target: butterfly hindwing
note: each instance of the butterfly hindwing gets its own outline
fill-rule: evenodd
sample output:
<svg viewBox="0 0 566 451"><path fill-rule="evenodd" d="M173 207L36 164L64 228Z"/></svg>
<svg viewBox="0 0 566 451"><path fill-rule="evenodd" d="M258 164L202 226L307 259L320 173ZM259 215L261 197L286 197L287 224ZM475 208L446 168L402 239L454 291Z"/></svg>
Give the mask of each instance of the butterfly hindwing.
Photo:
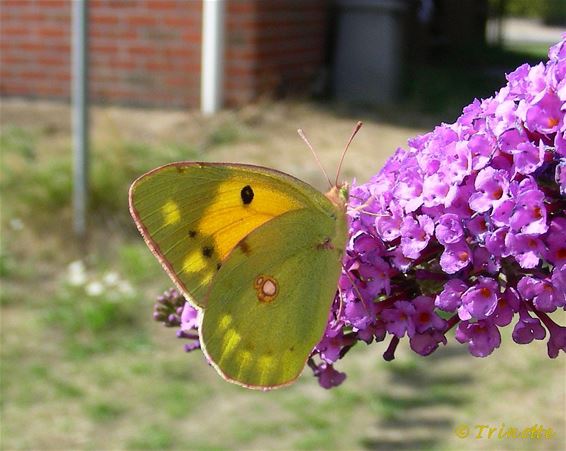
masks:
<svg viewBox="0 0 566 451"><path fill-rule="evenodd" d="M336 284L341 268L340 262L345 242L345 219L339 215L329 215L309 209L298 209L280 215L251 232L232 252L212 282L201 329L201 342L208 357L223 376L227 379L252 388L271 388L291 383L299 376L311 351L323 334L331 304L336 292Z"/></svg>
<svg viewBox="0 0 566 451"><path fill-rule="evenodd" d="M264 223L287 212L303 208L322 211L329 208L329 202L322 194L300 180L274 170L249 165L182 162L167 165L153 170L136 180L130 189L130 209L140 232L149 246L183 294L197 306L204 307L208 288L236 244Z"/></svg>

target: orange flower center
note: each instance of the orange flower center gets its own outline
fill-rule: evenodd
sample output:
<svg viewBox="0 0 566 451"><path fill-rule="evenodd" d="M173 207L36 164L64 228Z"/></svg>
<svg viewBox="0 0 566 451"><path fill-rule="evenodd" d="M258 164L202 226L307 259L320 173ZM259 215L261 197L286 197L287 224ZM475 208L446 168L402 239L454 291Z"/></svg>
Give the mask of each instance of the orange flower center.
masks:
<svg viewBox="0 0 566 451"><path fill-rule="evenodd" d="M464 251L460 251L457 255L458 259L463 262L468 260L469 255L468 252Z"/></svg>
<svg viewBox="0 0 566 451"><path fill-rule="evenodd" d="M546 291L551 292L553 290L552 285L548 284L549 283L544 283L543 285L543 289Z"/></svg>
<svg viewBox="0 0 566 451"><path fill-rule="evenodd" d="M503 190L500 186L499 188L492 192L492 198L496 200L500 199L502 197L503 193Z"/></svg>
<svg viewBox="0 0 566 451"><path fill-rule="evenodd" d="M419 316L419 321L423 323L428 322L430 319L430 314L427 312L421 312Z"/></svg>

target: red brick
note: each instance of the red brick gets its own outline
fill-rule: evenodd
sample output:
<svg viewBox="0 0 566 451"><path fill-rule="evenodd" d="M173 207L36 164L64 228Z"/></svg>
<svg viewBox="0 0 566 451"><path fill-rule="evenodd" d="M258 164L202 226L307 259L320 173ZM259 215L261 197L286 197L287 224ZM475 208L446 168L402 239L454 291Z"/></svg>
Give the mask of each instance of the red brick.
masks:
<svg viewBox="0 0 566 451"><path fill-rule="evenodd" d="M119 18L115 15L91 15L89 25L91 27L98 25L115 25L119 23Z"/></svg>
<svg viewBox="0 0 566 451"><path fill-rule="evenodd" d="M46 51L55 52L66 54L68 54L71 50L71 46L69 42L68 41L66 42L53 42L45 43L45 47Z"/></svg>
<svg viewBox="0 0 566 451"><path fill-rule="evenodd" d="M233 0L228 3L228 9L229 13L238 14L247 13L251 13L255 12L257 7L254 1L247 0Z"/></svg>
<svg viewBox="0 0 566 451"><path fill-rule="evenodd" d="M168 85L166 86L179 87L186 86L190 85L191 80L187 77L168 77L164 82Z"/></svg>
<svg viewBox="0 0 566 451"><path fill-rule="evenodd" d="M42 41L25 41L18 44L17 47L18 48L22 51L31 52L40 51L44 49L45 49L45 45L40 42Z"/></svg>
<svg viewBox="0 0 566 451"><path fill-rule="evenodd" d="M23 9L32 7L34 2L31 0L3 0L2 3L2 8L5 9Z"/></svg>
<svg viewBox="0 0 566 451"><path fill-rule="evenodd" d="M150 11L157 10L173 10L178 9L183 6L181 1L174 0L149 0L145 2L147 7Z"/></svg>
<svg viewBox="0 0 566 451"><path fill-rule="evenodd" d="M89 2L92 10L115 9L129 9L136 8L139 0L90 0Z"/></svg>
<svg viewBox="0 0 566 451"><path fill-rule="evenodd" d="M171 62L167 61L158 61L150 60L144 64L144 66L147 70L152 71L160 71L166 72L170 70L172 66Z"/></svg>
<svg viewBox="0 0 566 451"><path fill-rule="evenodd" d="M29 69L24 71L18 72L18 74L19 78L24 79L39 79L43 78L43 76L44 72L36 69L37 70L31 70Z"/></svg>
<svg viewBox="0 0 566 451"><path fill-rule="evenodd" d="M134 44L127 47L127 50L130 55L154 55L158 53L158 49L149 45Z"/></svg>
<svg viewBox="0 0 566 451"><path fill-rule="evenodd" d="M45 54L44 56L41 56L36 59L35 62L41 65L50 66L58 66L64 65L69 63L69 58L66 54L65 56L56 54L54 55Z"/></svg>
<svg viewBox="0 0 566 451"><path fill-rule="evenodd" d="M39 2L35 1L31 3L35 3L34 4L40 3L43 8L60 11L61 10L65 10L70 8L70 2L67 0L43 0Z"/></svg>
<svg viewBox="0 0 566 451"><path fill-rule="evenodd" d="M138 36L135 30L129 28L117 27L109 27L105 25L97 26L93 23L89 30L89 37L94 40L101 38L120 40L120 41L129 40L133 40Z"/></svg>
<svg viewBox="0 0 566 451"><path fill-rule="evenodd" d="M21 11L21 14L14 16L12 16L12 20L16 20L19 22L27 23L32 22L40 22L48 19L49 16L44 13L40 12L36 12L33 10L29 11L31 12Z"/></svg>
<svg viewBox="0 0 566 451"><path fill-rule="evenodd" d="M183 31L181 35L181 39L184 41L199 43L201 42L201 28L199 27L193 27Z"/></svg>
<svg viewBox="0 0 566 451"><path fill-rule="evenodd" d="M70 72L66 71L66 72L57 73L53 75L53 78L59 81L63 81L68 82L71 80L71 76Z"/></svg>
<svg viewBox="0 0 566 451"><path fill-rule="evenodd" d="M195 17L184 15L178 16L168 16L163 19L163 23L168 26L173 27L200 27L200 17Z"/></svg>
<svg viewBox="0 0 566 451"><path fill-rule="evenodd" d="M45 38L57 38L68 37L70 32L69 28L57 27L41 27L35 30L35 31L40 37Z"/></svg>
<svg viewBox="0 0 566 451"><path fill-rule="evenodd" d="M183 47L173 47L161 49L158 52L166 58L171 59L185 59L194 56L197 50L200 50L200 46L185 46Z"/></svg>
<svg viewBox="0 0 566 451"><path fill-rule="evenodd" d="M156 17L152 15L151 16L147 15L143 16L142 15L138 15L136 16L131 16L126 19L126 20L129 25L136 26L150 26L155 25L159 22L158 21Z"/></svg>
<svg viewBox="0 0 566 451"><path fill-rule="evenodd" d="M89 44L89 48L90 52L95 53L107 54L110 53L116 53L118 50L118 44L113 42L114 43L105 43L103 44L95 41L90 43Z"/></svg>
<svg viewBox="0 0 566 451"><path fill-rule="evenodd" d="M11 25L5 26L7 25L2 25L2 36L5 36L9 38L16 36L25 36L29 33L29 29L25 27L24 23L20 22L17 24Z"/></svg>

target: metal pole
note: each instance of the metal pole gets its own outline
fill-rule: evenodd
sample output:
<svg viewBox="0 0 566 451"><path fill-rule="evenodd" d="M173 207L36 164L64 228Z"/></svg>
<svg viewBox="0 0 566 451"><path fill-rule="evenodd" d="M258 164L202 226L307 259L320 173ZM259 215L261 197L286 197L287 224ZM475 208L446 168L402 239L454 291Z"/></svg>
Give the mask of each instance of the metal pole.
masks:
<svg viewBox="0 0 566 451"><path fill-rule="evenodd" d="M222 107L223 95L224 61L224 32L225 0L203 0L202 27L201 66L201 110L203 114L214 114Z"/></svg>
<svg viewBox="0 0 566 451"><path fill-rule="evenodd" d="M89 144L88 127L89 121L88 110L88 0L72 0L72 109L71 109L73 129L74 167L73 201L74 217L74 233L79 236L84 236L86 232L86 217L88 189Z"/></svg>

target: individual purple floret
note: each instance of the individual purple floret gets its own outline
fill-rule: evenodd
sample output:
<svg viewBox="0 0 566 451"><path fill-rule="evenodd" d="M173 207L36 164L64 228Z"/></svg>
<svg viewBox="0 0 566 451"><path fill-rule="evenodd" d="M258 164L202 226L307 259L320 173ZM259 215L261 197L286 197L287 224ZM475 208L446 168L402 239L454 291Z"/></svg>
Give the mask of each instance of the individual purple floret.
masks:
<svg viewBox="0 0 566 451"><path fill-rule="evenodd" d="M519 344L527 344L535 340L541 340L546 337L546 332L538 318L534 318L530 316L525 306L521 306L519 314L519 320L514 327L512 336L514 341Z"/></svg>
<svg viewBox="0 0 566 451"><path fill-rule="evenodd" d="M498 348L501 342L501 335L496 325L488 320L481 320L476 322L470 322L464 321L459 324L456 330L455 339L461 343L467 343L469 351L473 356L480 357L485 357L492 353L495 348Z"/></svg>
<svg viewBox="0 0 566 451"><path fill-rule="evenodd" d="M154 306L153 319L164 324L167 327L178 327L181 323L181 313L185 304L185 299L176 288L171 288L158 297Z"/></svg>
<svg viewBox="0 0 566 451"><path fill-rule="evenodd" d="M317 366L315 365L311 365L309 361L309 365L313 369L313 373L315 377L317 377L319 383L321 387L328 389L335 387L341 384L346 378L346 374L338 371L334 369L333 365L328 363L324 362Z"/></svg>

